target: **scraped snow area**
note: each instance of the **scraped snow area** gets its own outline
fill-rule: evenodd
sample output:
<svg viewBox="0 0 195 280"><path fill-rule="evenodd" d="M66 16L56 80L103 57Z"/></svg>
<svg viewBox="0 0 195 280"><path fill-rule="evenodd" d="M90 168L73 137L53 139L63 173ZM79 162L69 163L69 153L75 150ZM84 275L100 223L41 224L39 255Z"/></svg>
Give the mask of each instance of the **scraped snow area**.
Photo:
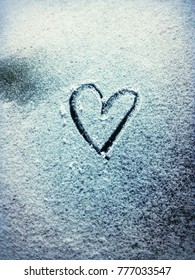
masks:
<svg viewBox="0 0 195 280"><path fill-rule="evenodd" d="M175 0L171 1L149 0L98 0L48 1L34 0L1 0L0 5L0 259L193 259L193 198L192 194L193 172L193 79L192 70L193 1ZM102 93L103 101L90 89L79 96L77 110L83 126L95 143L101 147L128 110L127 103L132 101L128 96L113 103L107 115L101 116L101 107L113 94L123 89L134 90L139 96L134 112L128 119L108 153L109 160L99 153L86 141L77 128L70 114L69 98L73 92L83 84L94 84Z"/></svg>

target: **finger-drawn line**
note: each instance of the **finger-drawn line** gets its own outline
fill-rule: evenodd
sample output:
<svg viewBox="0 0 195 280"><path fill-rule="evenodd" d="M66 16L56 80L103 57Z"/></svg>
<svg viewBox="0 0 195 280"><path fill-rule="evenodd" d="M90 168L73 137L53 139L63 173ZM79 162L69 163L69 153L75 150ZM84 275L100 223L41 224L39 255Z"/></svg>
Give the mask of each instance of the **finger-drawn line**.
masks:
<svg viewBox="0 0 195 280"><path fill-rule="evenodd" d="M105 157L108 161L109 157L106 154L109 150L113 144L119 134L123 128L128 119L135 109L136 107L139 96L138 95L135 91L127 89L123 89L118 91L109 98L106 102L102 101L103 96L101 92L96 86L96 85L91 83L89 84L84 84L79 87L75 90L73 92L69 99L70 111L71 116L78 130L83 137L89 144L91 146L95 149L98 154L105 154ZM79 115L77 111L76 104L78 98L82 93L84 89L90 89L94 90L94 92L98 94L98 97L100 97L102 106L101 111L101 116L107 114L109 110L112 106L114 102L122 96L128 94L134 97L133 103L126 114L125 115L119 123L116 128L112 133L108 140L104 143L102 147L100 148L95 144L84 127L79 117Z"/></svg>

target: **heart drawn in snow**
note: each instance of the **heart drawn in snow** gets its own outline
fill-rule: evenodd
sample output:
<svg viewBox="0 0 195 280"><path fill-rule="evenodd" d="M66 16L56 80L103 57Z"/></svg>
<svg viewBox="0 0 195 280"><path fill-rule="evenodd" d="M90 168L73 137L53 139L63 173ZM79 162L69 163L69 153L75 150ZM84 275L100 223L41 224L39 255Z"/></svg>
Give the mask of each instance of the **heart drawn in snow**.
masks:
<svg viewBox="0 0 195 280"><path fill-rule="evenodd" d="M93 84L83 84L74 91L70 97L69 101L70 107L70 113L75 124L79 132L90 145L90 146L94 148L98 154L104 155L106 159L110 158L106 155L124 127L128 119L132 114L135 110L139 98L138 93L131 90L125 89L120 90L115 93L105 102L100 90ZM97 141L98 134L99 136Z"/></svg>

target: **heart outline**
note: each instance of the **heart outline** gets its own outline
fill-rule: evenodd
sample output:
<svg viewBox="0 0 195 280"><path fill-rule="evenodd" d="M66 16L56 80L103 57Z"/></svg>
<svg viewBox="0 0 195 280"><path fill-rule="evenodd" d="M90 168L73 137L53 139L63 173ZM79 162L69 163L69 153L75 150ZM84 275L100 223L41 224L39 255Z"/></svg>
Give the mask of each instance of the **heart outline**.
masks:
<svg viewBox="0 0 195 280"><path fill-rule="evenodd" d="M138 93L132 90L127 89L123 89L118 91L111 96L106 102L102 101L103 97L101 91L97 88L95 84L91 83L87 84L83 84L73 91L69 99L70 113L73 120L78 130L83 137L89 144L91 146L95 149L98 154L102 155L103 153L105 154L109 151L111 147L123 128L129 117L133 112L134 111L139 97ZM102 115L108 112L109 108L112 106L113 102L119 98L123 95L128 93L134 96L134 99L133 104L125 115L119 123L116 128L108 139L103 145L101 149L96 145L95 145L93 141L87 132L82 123L77 112L76 105L76 101L79 95L82 94L82 90L86 88L95 90L98 94L101 100L102 107L101 110L101 115ZM106 155L105 157L108 161L109 157Z"/></svg>

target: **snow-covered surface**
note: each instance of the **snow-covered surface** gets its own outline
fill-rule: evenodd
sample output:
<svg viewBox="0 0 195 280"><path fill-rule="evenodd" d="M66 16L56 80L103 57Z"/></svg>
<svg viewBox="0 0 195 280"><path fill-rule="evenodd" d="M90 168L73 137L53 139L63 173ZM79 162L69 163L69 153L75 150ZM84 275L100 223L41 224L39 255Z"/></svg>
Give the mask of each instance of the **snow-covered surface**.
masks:
<svg viewBox="0 0 195 280"><path fill-rule="evenodd" d="M193 1L175 0L171 1L149 0L104 0L93 1L75 0L71 1L11 0L1 0L0 5L0 185L0 259L193 259L193 199L192 195L193 169L192 145L193 137L193 73L192 69ZM98 154L85 140L79 132L70 116L69 99L73 91L81 85L92 82L100 89L105 101L117 91L126 88L139 93L139 103L109 154L110 161ZM126 110L126 103L114 104L110 110L108 118L100 120L100 102L90 93L80 100L79 108L83 124L97 143L102 145Z"/></svg>

